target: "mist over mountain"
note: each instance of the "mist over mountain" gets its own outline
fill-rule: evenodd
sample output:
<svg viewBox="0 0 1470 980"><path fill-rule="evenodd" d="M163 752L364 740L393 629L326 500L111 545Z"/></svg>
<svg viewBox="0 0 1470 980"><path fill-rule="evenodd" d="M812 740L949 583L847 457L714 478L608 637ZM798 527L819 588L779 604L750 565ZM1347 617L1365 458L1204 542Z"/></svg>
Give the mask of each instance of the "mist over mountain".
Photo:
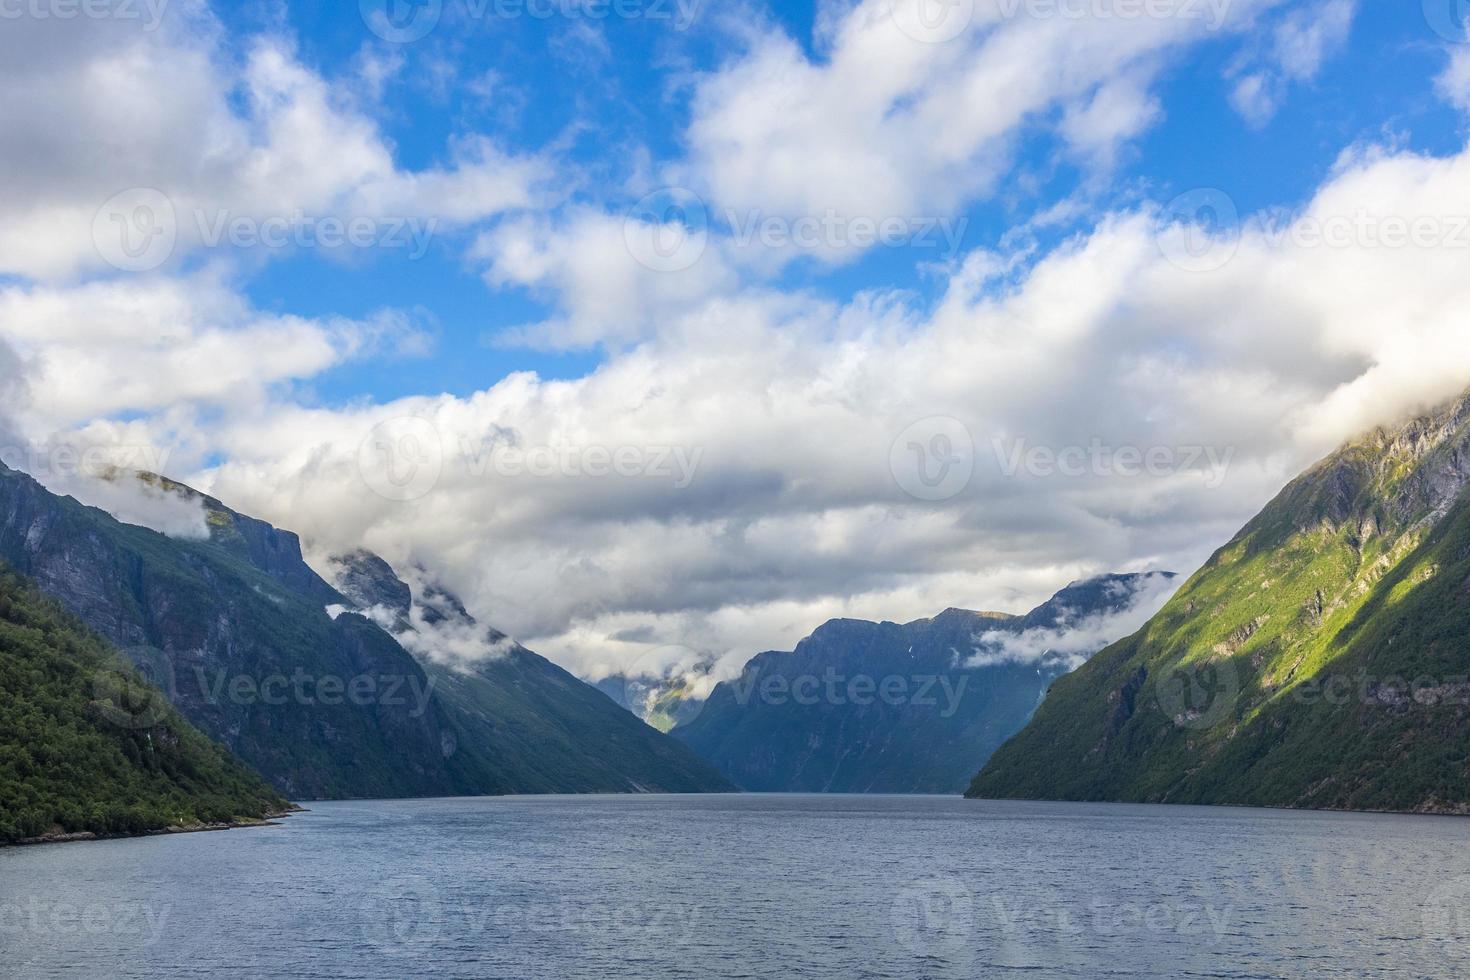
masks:
<svg viewBox="0 0 1470 980"><path fill-rule="evenodd" d="M1056 685L1029 725L992 757L969 788L972 796L1460 812L1470 809L1470 617L1470 395L1430 412L1353 440L1296 479L1207 563L1142 630L1103 651Z"/></svg>
<svg viewBox="0 0 1470 980"><path fill-rule="evenodd" d="M444 659L406 650L393 635L396 624L353 613L354 603L305 563L297 536L234 511L219 501L158 477L138 476L153 492L180 499L205 514L207 536L170 537L52 493L24 474L0 465L0 558L38 584L114 645L198 727L218 740L290 798L376 797L599 790L725 788L724 781L680 746L637 722L585 685L527 651L481 666L476 698L464 694L470 677L444 665L466 663L493 644L448 593L430 592L421 615ZM498 678L493 697L484 691L487 672ZM423 638L419 631L399 631L411 645Z"/></svg>
<svg viewBox="0 0 1470 980"><path fill-rule="evenodd" d="M701 707L683 706L684 717L671 731L746 790L776 792L960 793L977 766L1028 720L1051 683L1088 654L1151 614L1172 587L1172 573L1105 576L1071 585L1025 616L949 609L935 617L904 624L837 619L822 626L790 652L766 652L752 659L738 678L719 684ZM1059 641L1056 648L1040 643L1043 637Z"/></svg>
<svg viewBox="0 0 1470 980"><path fill-rule="evenodd" d="M232 511L213 498L201 498L208 515L208 539L174 539L49 492L28 476L0 467L0 558L30 577L111 642L165 692L189 720L220 741L289 796L300 799L330 796L390 796L453 792L464 786L445 752L443 721L421 667L384 632L360 617L330 618L325 609L343 598L304 563L296 536Z"/></svg>
<svg viewBox="0 0 1470 980"><path fill-rule="evenodd" d="M330 559L333 575L343 593L369 618L384 625L420 661L449 716L452 735L460 753L471 758L507 792L722 792L733 787L710 766L680 743L646 725L602 693L493 628L479 623L453 593L434 582L424 569L414 569L418 589L401 580L385 560L364 550Z"/></svg>

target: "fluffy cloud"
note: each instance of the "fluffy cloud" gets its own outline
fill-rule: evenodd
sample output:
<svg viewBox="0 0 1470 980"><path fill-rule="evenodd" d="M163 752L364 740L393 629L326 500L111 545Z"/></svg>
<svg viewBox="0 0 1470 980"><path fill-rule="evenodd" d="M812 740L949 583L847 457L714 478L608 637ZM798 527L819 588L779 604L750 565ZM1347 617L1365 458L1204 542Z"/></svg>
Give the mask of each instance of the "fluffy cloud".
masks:
<svg viewBox="0 0 1470 980"><path fill-rule="evenodd" d="M1046 662L1064 665L1069 670L1074 669L1112 642L1133 634L1158 612L1184 580L1159 574L1146 576L1131 586L1121 582L1113 583L1119 599L1127 601L1125 607L1116 611L1096 612L1088 615L1064 614L1056 627L1037 627L1017 633L990 631L975 637L976 652L965 660L965 666L980 667L1008 663L1031 664Z"/></svg>
<svg viewBox="0 0 1470 980"><path fill-rule="evenodd" d="M394 163L392 148L346 87L337 87L299 62L289 41L268 35L256 39L241 57L223 45L219 26L200 0L175 0L156 24L122 18L9 18L0 39L0 81L8 95L0 109L0 132L4 132L7 192L0 206L0 271L50 280L127 263L125 249L141 250L158 240L158 253L145 255L149 268L215 241L228 221L308 223L322 219L390 221L410 216L431 217L447 225L466 223L527 204L546 167L538 161L510 157L482 137L457 142L449 166L406 172Z"/></svg>
<svg viewBox="0 0 1470 980"><path fill-rule="evenodd" d="M1463 111L1470 113L1470 48L1462 45L1450 50L1448 66L1436 80L1436 86L1441 95L1452 104Z"/></svg>
<svg viewBox="0 0 1470 980"><path fill-rule="evenodd" d="M13 447L18 445L22 439L20 428L14 417L28 398L28 385L26 381L24 363L9 344L0 338L0 446Z"/></svg>
<svg viewBox="0 0 1470 980"><path fill-rule="evenodd" d="M35 365L21 358L4 340L0 338L0 464L30 474L54 493L73 496L83 503L100 508L127 523L145 526L174 537L200 540L208 535L202 500L168 488L152 478L138 479L139 472L155 473L165 469L166 452L142 446L125 447L112 438L97 438L98 428L38 442L26 435ZM48 380L41 374L37 387L43 390Z"/></svg>
<svg viewBox="0 0 1470 980"><path fill-rule="evenodd" d="M258 404L271 384L313 376L348 359L378 352L412 352L427 343L422 331L403 314L386 310L366 322L337 317L316 319L258 312L216 271L185 277L124 277L65 287L36 285L0 287L0 332L30 363L29 428L43 434L122 412L184 412L193 404Z"/></svg>
<svg viewBox="0 0 1470 980"><path fill-rule="evenodd" d="M140 479L137 473L130 471L114 471L98 475L74 471L44 474L38 478L54 493L72 496L85 504L104 510L121 522L149 528L171 537L189 540L204 540L210 536L203 498L183 490L171 489L150 478Z"/></svg>
<svg viewBox="0 0 1470 980"><path fill-rule="evenodd" d="M1458 393L1470 380L1470 340L1461 323L1470 292L1462 270L1470 233L1442 215L1470 214L1470 152L1444 158L1364 148L1349 155L1307 208L1292 216L1254 216L1217 232L1183 231L1154 210L1117 213L1043 256L972 254L931 309L914 309L903 296L872 294L841 306L774 290L715 294L668 318L664 331L576 381L517 375L471 397L416 398L340 411L281 407L264 418L235 418L214 433L228 463L199 476L224 498L342 546L363 543L402 566L417 560L436 570L489 621L576 668L599 672L658 648L682 646L704 658L787 646L830 615L912 619L951 605L1026 610L1066 581L1104 571L1194 567L1303 466L1354 432Z"/></svg>
<svg viewBox="0 0 1470 980"><path fill-rule="evenodd" d="M1029 126L1045 131L1061 113L1055 131L1064 145L1087 159L1110 161L1118 143L1135 137L1161 114L1148 90L1172 54L1185 46L1240 29L1275 1L1163 5L1164 16L1118 16L1109 5L1095 5L1086 17L1063 12L1076 7L1004 1L946 4L940 25L925 27L920 0L867 0L828 18L815 59L779 29L752 30L745 54L698 82L689 132L691 177L721 208L778 216L822 215L832 210L844 218L945 215L975 196L988 193L1009 167L1017 139Z"/></svg>
<svg viewBox="0 0 1470 980"><path fill-rule="evenodd" d="M1356 11L1357 0L1324 0L1309 8L1294 10L1275 28L1269 48L1254 59L1245 59L1236 65L1235 72L1238 76L1231 92L1231 104L1252 125L1263 125L1275 115L1291 84L1308 81L1316 77L1326 59L1346 44Z"/></svg>
<svg viewBox="0 0 1470 980"><path fill-rule="evenodd" d="M528 288L553 300L562 312L558 318L502 334L499 341L553 347L573 347L640 340L712 295L729 291L735 282L734 272L704 231L699 241L686 239L687 229L661 226L584 207L572 209L556 220L527 218L507 222L479 236L471 254L487 263L484 279L493 287L515 286ZM661 269L656 261L640 261L638 247L661 235L669 236L668 256L676 256L680 247L688 248L693 259L687 268Z"/></svg>

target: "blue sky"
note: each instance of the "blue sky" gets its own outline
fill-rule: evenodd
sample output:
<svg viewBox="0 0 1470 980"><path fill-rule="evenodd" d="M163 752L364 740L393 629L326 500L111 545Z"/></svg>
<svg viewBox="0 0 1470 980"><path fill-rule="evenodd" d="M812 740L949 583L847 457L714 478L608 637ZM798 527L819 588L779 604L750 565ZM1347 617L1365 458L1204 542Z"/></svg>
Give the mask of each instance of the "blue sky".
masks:
<svg viewBox="0 0 1470 980"><path fill-rule="evenodd" d="M451 25L452 1L445 22L425 39L398 45L377 43L352 4L300 5L283 9L250 4L219 12L233 32L286 32L298 41L301 56L327 76L351 77L366 56L402 57L405 63L384 93L377 117L405 167L443 163L448 139L470 132L491 134L507 148L526 153L555 152L580 185L575 196L614 208L628 203L622 189L633 156L644 153L654 163L679 159L689 118L689 76L718 69L740 46L708 8L682 31L671 20L607 18L595 27L604 51L579 38L592 21L567 17L465 18ZM1408 147L1441 153L1456 147L1465 130L1462 116L1433 95L1433 79L1443 62L1441 39L1426 28L1425 14L1412 3L1370 3L1358 8L1348 43L1328 56L1316 78L1293 86L1272 120L1250 124L1228 102L1227 68L1260 41L1232 36L1199 46L1169 66L1158 89L1165 115L1124 157L1089 201L1098 208L1205 186L1225 189L1244 210L1301 206L1325 178L1346 146L1388 137ZM314 381L314 395L326 401L444 391L461 395L486 387L513 370L532 370L548 377L578 377L596 366L602 356L595 346L569 351L536 351L500 342L501 330L548 316L549 298L526 289L488 287L462 257L463 234L436 243L422 260L391 253L344 265L308 251L269 265L245 285L257 305L316 316L334 313L359 317L386 306L417 310L438 337L434 353L412 362L347 364ZM1018 149L1016 170L1036 179L1034 188L1001 201L981 201L955 213L966 222L964 248L995 248L1011 227L1076 192L1088 176L1056 158L1055 140L1038 133ZM891 246L835 268L808 261L780 279L843 300L879 284L931 294L941 283L924 269L934 258L923 249ZM746 4L752 18L768 18L820 62L824 53L813 37L813 3ZM469 83L493 73L497 80L492 96L469 91ZM1074 222L1047 235L1052 241L1079 228Z"/></svg>
<svg viewBox="0 0 1470 980"><path fill-rule="evenodd" d="M661 668L788 646L830 616L907 620L953 606L1026 610L1075 578L1112 571L1192 570L1302 468L1342 440L1470 385L1470 150L1470 49L1449 0L852 0L831 4L617 0L636 16L590 19L581 0L538 18L512 0L391 0L415 38L384 26L385 0L327 4L171 0L61 20L40 0L0 32L0 153L10 189L0 209L0 438L52 487L87 498L95 482L46 462L61 444L184 479L304 537L314 557L366 544L399 566L432 568L486 619L589 677L636 663ZM365 222L367 242L328 248L312 235ZM1118 450L1173 462L1141 474L1118 471ZM126 511L137 522L178 502L150 500ZM152 523L174 530L199 516L169 512ZM1385 245L1384 233L1413 225L1414 241ZM881 224L898 230L876 245L861 234Z"/></svg>

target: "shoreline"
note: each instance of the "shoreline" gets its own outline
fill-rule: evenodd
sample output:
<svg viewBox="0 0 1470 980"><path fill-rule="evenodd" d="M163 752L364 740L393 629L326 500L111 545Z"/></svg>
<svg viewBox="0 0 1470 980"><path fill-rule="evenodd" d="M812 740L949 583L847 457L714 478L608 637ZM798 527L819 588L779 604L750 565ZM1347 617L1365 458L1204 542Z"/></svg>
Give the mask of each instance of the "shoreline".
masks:
<svg viewBox="0 0 1470 980"><path fill-rule="evenodd" d="M737 792L701 794L653 794L677 796L770 796L899 797L912 796L919 797L936 796L974 802L1075 804L1085 805L1148 806L1228 810L1254 810L1286 813L1455 818L1464 819L1470 816L1470 806L1439 809L1405 809L1401 810L1297 807L1277 804L1152 802L1131 800L1072 800L1057 798L1033 798L970 797L962 794L764 793ZM100 833L88 831L52 834L10 841L0 841L0 849L142 838L282 826L281 821L295 814L310 812L309 808L294 803L284 810L271 812L258 819L175 826L134 833ZM534 799L539 797L565 795L573 798L594 795L635 798L647 794L498 794L494 796L408 797L381 798L382 802L497 798Z"/></svg>
<svg viewBox="0 0 1470 980"><path fill-rule="evenodd" d="M293 803L289 809L267 813L262 818L224 822L178 825L133 833L101 833L89 831L51 834L11 841L0 841L0 849L15 847L30 847L47 845L134 839L181 834L203 833L280 826L280 821L297 813L308 812L306 808Z"/></svg>
<svg viewBox="0 0 1470 980"><path fill-rule="evenodd" d="M1447 805L1442 807L1405 809L1378 809L1339 807L1304 807L1281 804L1224 802L1198 803L1113 799L1089 799L970 796L966 793L963 798L970 802L1085 804L1131 806L1151 806L1208 809L1258 810L1271 812L1384 816L1408 816L1454 818L1470 818L1470 804Z"/></svg>

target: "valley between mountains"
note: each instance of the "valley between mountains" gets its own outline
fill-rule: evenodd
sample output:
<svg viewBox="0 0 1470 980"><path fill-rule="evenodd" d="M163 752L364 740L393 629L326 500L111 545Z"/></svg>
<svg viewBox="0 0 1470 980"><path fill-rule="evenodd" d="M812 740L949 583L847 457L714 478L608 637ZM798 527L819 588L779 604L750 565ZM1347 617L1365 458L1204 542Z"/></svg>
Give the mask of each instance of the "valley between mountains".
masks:
<svg viewBox="0 0 1470 980"><path fill-rule="evenodd" d="M312 568L297 537L160 476L117 475L204 507L208 537L173 538L53 493L23 473L0 467L0 841L249 823L308 799L512 794L785 792L966 793L973 797L1198 803L1470 813L1470 396L1396 427L1367 433L1301 475L1185 583L1166 572L1112 575L1071 584L1025 615L952 609L911 623L832 620L789 651L757 654L736 677L710 677L708 663L660 675L579 679L484 623L424 568L405 576L370 551L348 552Z"/></svg>

